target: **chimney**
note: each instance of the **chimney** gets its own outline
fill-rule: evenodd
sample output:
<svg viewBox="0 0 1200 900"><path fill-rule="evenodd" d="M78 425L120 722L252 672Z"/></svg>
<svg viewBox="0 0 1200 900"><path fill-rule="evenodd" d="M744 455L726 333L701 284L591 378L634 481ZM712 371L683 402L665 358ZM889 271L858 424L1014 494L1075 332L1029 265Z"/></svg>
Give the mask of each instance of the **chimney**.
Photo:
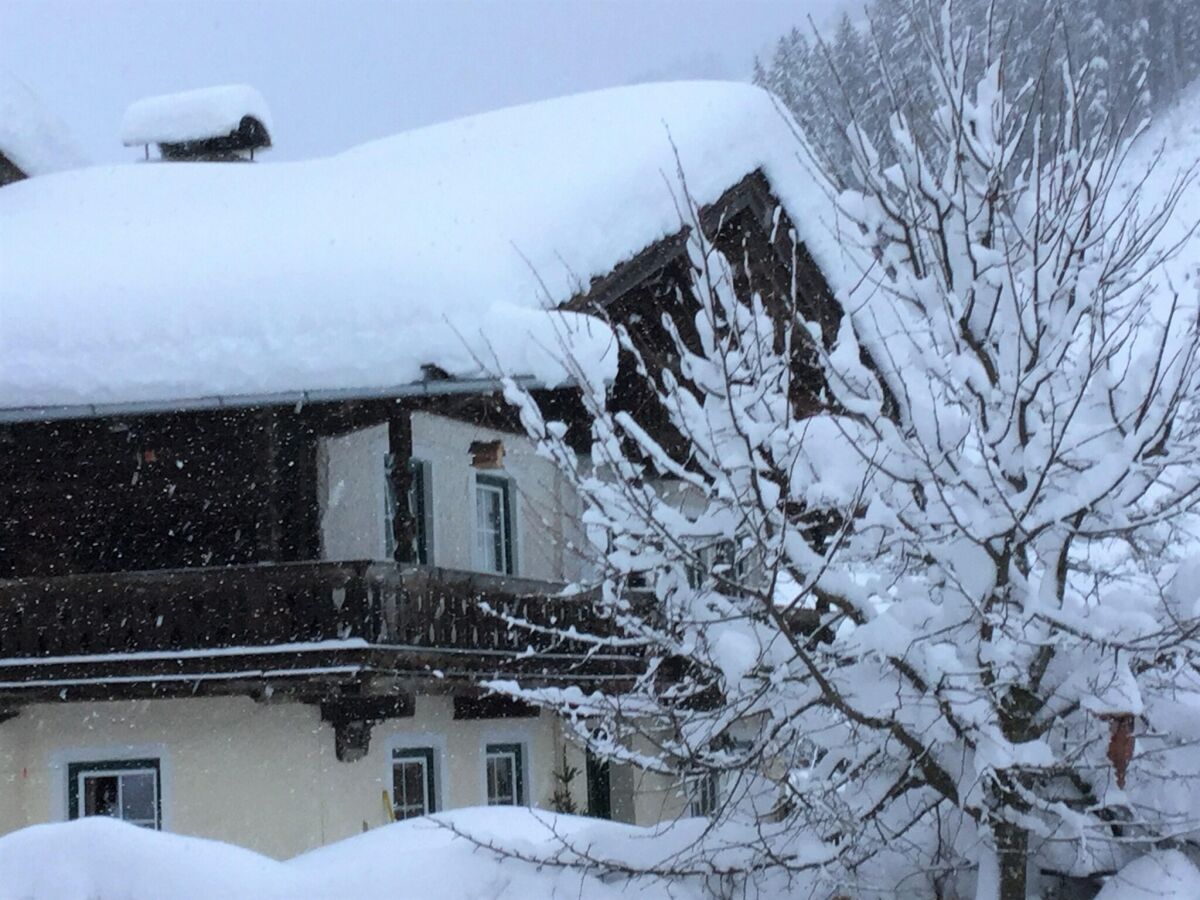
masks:
<svg viewBox="0 0 1200 900"><path fill-rule="evenodd" d="M150 144L157 145L160 160L200 162L231 161L254 161L256 151L271 148L271 116L264 99L258 91L248 85L226 85L146 98L128 106L122 121L121 135L124 146L143 146L146 160L150 159Z"/></svg>

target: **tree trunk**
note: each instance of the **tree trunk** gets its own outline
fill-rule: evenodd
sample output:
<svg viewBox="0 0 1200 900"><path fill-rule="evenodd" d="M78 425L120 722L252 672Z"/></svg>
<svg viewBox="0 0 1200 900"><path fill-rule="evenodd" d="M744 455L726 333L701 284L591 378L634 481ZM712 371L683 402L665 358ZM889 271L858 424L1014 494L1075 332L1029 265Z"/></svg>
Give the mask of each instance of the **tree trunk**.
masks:
<svg viewBox="0 0 1200 900"><path fill-rule="evenodd" d="M1025 828L1008 822L997 822L993 829L999 868L999 900L1026 900L1028 851L1029 833Z"/></svg>

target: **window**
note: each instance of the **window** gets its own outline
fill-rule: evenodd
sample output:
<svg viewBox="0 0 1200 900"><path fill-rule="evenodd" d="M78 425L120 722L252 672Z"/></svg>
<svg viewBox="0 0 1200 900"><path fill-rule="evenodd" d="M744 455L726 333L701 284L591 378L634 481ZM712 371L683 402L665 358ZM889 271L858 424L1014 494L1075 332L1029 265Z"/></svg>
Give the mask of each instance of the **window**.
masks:
<svg viewBox="0 0 1200 900"><path fill-rule="evenodd" d="M476 475L476 564L481 571L514 575L513 548L512 506L510 494L510 483L505 479Z"/></svg>
<svg viewBox="0 0 1200 900"><path fill-rule="evenodd" d="M523 750L521 743L487 744L485 755L486 763L487 799L488 805L525 805Z"/></svg>
<svg viewBox="0 0 1200 900"><path fill-rule="evenodd" d="M687 572L689 584L693 589L701 588L710 576L719 576L722 580L720 585L723 590L729 591L731 581L735 587L745 579L748 568L745 556L738 558L738 545L727 539L695 550L694 564L688 566Z"/></svg>
<svg viewBox="0 0 1200 900"><path fill-rule="evenodd" d="M412 527L411 546L401 561L415 562L420 565L429 565L432 530L431 471L429 462L410 458L408 465L409 474L408 489L408 512ZM395 528L397 511L396 496L396 486L394 474L395 456L389 453L385 458L385 531L386 555L388 559L397 559L397 540Z"/></svg>
<svg viewBox="0 0 1200 900"><path fill-rule="evenodd" d="M707 817L713 815L717 810L719 798L719 785L717 772L707 772L701 774L690 776L685 780L685 787L689 803L689 815L695 817Z"/></svg>
<svg viewBox="0 0 1200 900"><path fill-rule="evenodd" d="M435 789L434 752L431 748L398 748L393 753L393 814L397 821L436 812Z"/></svg>
<svg viewBox="0 0 1200 900"><path fill-rule="evenodd" d="M68 765L68 814L71 820L87 816L108 816L148 828L161 829L161 779L158 759L137 760L119 760L77 763Z"/></svg>
<svg viewBox="0 0 1200 900"><path fill-rule="evenodd" d="M587 795L587 815L603 819L612 819L611 774L609 761L598 756L589 748L586 752L585 762Z"/></svg>

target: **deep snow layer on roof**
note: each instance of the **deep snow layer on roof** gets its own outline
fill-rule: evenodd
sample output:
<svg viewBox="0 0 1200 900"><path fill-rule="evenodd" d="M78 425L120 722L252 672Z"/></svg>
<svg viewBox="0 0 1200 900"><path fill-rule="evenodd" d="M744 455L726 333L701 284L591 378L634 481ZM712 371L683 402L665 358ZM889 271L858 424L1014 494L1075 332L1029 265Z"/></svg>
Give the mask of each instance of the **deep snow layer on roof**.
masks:
<svg viewBox="0 0 1200 900"><path fill-rule="evenodd" d="M252 86L235 84L210 87L142 99L130 105L124 114L121 127L121 139L126 146L159 143L174 143L225 136L236 130L245 116L255 117L270 133L272 129L270 112L262 95Z"/></svg>
<svg viewBox="0 0 1200 900"><path fill-rule="evenodd" d="M679 227L673 140L695 200L709 203L748 172L761 167L794 211L813 200L790 130L767 93L746 85L708 82L640 85L526 105L404 133L322 160L269 165L154 163L90 169L13 185L0 192L0 408L141 402L310 390L376 389L417 381L426 362L464 378L494 368L555 383L564 378L556 342L563 324L544 310L571 297L583 285ZM597 370L611 370L615 360L608 331L597 326L574 347ZM809 214L799 222L820 263L828 230Z"/></svg>
<svg viewBox="0 0 1200 900"><path fill-rule="evenodd" d="M42 175L86 165L83 155L73 142L65 125L50 113L30 88L6 70L0 68L0 152L28 176Z"/></svg>

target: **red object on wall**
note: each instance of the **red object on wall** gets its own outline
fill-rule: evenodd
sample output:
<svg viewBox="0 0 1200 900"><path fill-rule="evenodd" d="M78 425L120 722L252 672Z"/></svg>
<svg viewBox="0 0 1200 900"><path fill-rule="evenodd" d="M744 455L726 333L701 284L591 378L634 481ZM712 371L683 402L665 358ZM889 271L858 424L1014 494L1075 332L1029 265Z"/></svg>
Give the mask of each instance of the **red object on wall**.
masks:
<svg viewBox="0 0 1200 900"><path fill-rule="evenodd" d="M1124 789L1128 767L1135 751L1134 716L1128 713L1117 713L1101 716L1109 722L1110 736L1107 756L1114 769L1118 788Z"/></svg>

